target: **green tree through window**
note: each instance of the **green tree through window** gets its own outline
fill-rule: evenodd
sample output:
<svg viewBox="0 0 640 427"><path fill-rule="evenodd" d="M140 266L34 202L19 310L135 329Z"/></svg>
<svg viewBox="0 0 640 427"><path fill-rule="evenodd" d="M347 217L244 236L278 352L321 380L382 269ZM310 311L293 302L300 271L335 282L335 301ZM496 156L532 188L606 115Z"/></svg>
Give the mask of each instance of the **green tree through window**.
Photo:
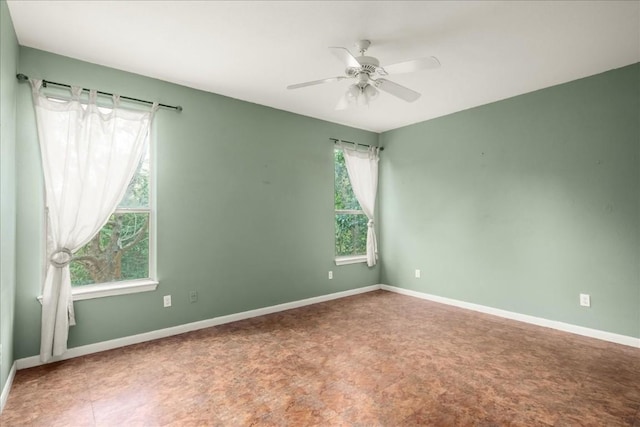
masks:
<svg viewBox="0 0 640 427"><path fill-rule="evenodd" d="M343 150L335 148L334 153L335 177L334 195L335 213L335 254L337 257L346 256L366 255L367 217L363 212L353 192L346 167Z"/></svg>
<svg viewBox="0 0 640 427"><path fill-rule="evenodd" d="M149 145L147 141L145 152L121 202L106 224L95 237L75 253L70 265L71 281L73 286L124 281L149 278L150 244L149 233L150 213L150 160Z"/></svg>

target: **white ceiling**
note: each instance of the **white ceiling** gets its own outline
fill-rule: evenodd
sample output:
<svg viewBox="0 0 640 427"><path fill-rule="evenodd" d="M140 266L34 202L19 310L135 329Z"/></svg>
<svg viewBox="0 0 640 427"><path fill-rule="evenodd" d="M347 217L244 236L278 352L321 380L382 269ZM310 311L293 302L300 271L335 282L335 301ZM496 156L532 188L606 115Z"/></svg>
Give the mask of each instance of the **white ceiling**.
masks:
<svg viewBox="0 0 640 427"><path fill-rule="evenodd" d="M640 61L640 1L444 1L440 2L358 1L313 2L307 1L26 1L10 0L8 4L20 44L102 65L132 72L255 103L372 131L381 132L631 64ZM292 90L285 89L290 84L342 75L345 67L327 50L328 46L345 46L355 54L354 41L365 38L373 41L367 55L376 56L383 65L433 55L442 63L442 68L388 77L423 94L415 103L406 103L383 92L371 106L336 112L333 108L351 82L347 81Z"/></svg>

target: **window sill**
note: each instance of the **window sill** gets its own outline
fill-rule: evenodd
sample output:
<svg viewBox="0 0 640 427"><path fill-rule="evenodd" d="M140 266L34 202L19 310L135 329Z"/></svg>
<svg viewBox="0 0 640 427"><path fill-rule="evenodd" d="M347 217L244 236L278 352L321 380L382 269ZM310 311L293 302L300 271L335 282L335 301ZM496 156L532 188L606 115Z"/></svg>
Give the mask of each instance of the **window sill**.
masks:
<svg viewBox="0 0 640 427"><path fill-rule="evenodd" d="M72 290L73 300L75 301L120 295L143 292L152 291L156 290L159 283L158 281L150 279L142 279L123 282L115 282L73 287ZM42 296L38 296L37 298L42 304Z"/></svg>
<svg viewBox="0 0 640 427"><path fill-rule="evenodd" d="M335 260L335 264L339 266L342 265L354 264L359 263L366 263L367 259L366 255L358 255L354 256L346 256L336 257Z"/></svg>

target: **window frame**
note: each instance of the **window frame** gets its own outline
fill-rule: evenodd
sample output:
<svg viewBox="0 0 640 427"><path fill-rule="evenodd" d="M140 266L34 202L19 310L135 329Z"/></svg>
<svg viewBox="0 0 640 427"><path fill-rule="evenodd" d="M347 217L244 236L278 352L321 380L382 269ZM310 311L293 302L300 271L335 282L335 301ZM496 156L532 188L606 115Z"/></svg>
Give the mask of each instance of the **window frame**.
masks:
<svg viewBox="0 0 640 427"><path fill-rule="evenodd" d="M361 215L366 216L362 209L335 209L335 196L336 174L335 170L336 164L336 152L343 149L334 145L333 150L333 165L334 171L333 175L334 179L334 188L333 192L334 196L334 210L333 208L334 216L334 262L337 266L368 262L366 253L362 254L342 255L337 255L336 250L336 235L335 231L336 217L338 215ZM350 179L349 184L351 185Z"/></svg>
<svg viewBox="0 0 640 427"><path fill-rule="evenodd" d="M144 292L155 291L159 283L157 276L157 247L156 243L157 235L156 217L157 219L156 198L157 184L155 152L156 148L156 125L154 120L149 131L148 141L149 165L149 203L148 208L122 208L118 207L111 213L149 213L148 233L149 247L148 251L149 255L148 264L149 277L145 278L91 284L79 286L71 286L72 301L77 301L98 298ZM47 253L48 213L45 199L44 217L43 249L44 254L43 275L41 281L41 294L36 298L42 305L42 288L48 264Z"/></svg>

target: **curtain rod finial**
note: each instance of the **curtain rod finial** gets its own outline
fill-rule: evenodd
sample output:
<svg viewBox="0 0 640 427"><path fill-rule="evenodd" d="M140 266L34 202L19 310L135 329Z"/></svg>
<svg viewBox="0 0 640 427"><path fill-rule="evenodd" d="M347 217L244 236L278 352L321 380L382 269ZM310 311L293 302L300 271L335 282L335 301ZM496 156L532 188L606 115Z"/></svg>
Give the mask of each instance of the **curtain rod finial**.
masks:
<svg viewBox="0 0 640 427"><path fill-rule="evenodd" d="M183 107L181 106L177 106L176 109L178 112L182 112L183 111Z"/></svg>
<svg viewBox="0 0 640 427"><path fill-rule="evenodd" d="M29 77L24 74L20 73L16 75L16 78L20 81L28 81Z"/></svg>

